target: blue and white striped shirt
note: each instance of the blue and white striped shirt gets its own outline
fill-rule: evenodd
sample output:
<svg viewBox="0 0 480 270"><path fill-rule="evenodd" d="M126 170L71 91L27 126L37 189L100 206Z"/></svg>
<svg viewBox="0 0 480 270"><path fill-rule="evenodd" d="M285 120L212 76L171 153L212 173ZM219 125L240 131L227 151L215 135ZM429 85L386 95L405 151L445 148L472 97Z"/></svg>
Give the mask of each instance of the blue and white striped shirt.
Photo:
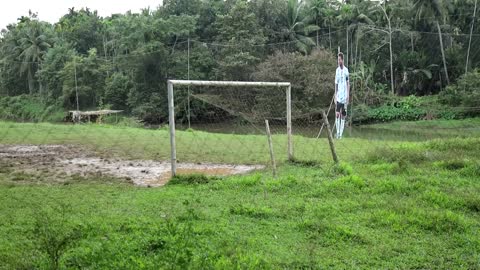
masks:
<svg viewBox="0 0 480 270"><path fill-rule="evenodd" d="M347 82L349 79L349 73L348 68L344 66L343 68L337 67L336 71L335 82L338 85L336 97L336 101L340 103L346 104L347 102L348 95L347 86Z"/></svg>

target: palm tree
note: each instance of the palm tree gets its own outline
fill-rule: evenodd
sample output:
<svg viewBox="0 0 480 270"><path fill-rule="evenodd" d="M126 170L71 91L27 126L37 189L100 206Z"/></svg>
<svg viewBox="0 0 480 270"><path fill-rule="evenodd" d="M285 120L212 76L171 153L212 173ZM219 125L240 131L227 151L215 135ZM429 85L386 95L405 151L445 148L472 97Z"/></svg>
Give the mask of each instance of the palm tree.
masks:
<svg viewBox="0 0 480 270"><path fill-rule="evenodd" d="M38 21L33 21L29 26L22 29L23 31L22 36L19 40L19 44L16 49L19 53L19 57L22 62L20 65L20 72L23 76L27 72L27 77L30 95L34 92L34 77L35 73L39 68L44 55L46 54L48 48L51 46L49 42L47 37L42 29L41 25Z"/></svg>
<svg viewBox="0 0 480 270"><path fill-rule="evenodd" d="M309 13L314 17L315 23L316 25L320 27L320 21L324 15L326 7L326 0L310 0L309 3ZM318 48L319 44L319 29L315 32L317 33L316 38L316 45Z"/></svg>
<svg viewBox="0 0 480 270"><path fill-rule="evenodd" d="M350 43L353 43L354 39L358 41L357 37L362 35L362 29L364 25L373 25L374 23L370 17L374 14L375 10L373 6L368 2L358 1L350 1L352 2L343 5L338 16L337 15L337 20L347 25L346 46L346 62L347 67L351 63L352 63L353 47L354 46L350 47Z"/></svg>
<svg viewBox="0 0 480 270"><path fill-rule="evenodd" d="M305 15L304 4L303 0L289 0L287 6L287 26L284 30L284 33L287 39L293 41L297 49L306 54L311 47L315 46L315 42L307 35L320 29L316 24L311 24L311 18Z"/></svg>
<svg viewBox="0 0 480 270"><path fill-rule="evenodd" d="M314 18L316 25L320 27L328 27L329 31L329 45L330 49L332 48L331 41L331 27L334 20L335 12L334 7L337 3L330 0L309 0L309 12ZM319 45L319 32L317 29L317 39L316 41L318 47Z"/></svg>
<svg viewBox="0 0 480 270"><path fill-rule="evenodd" d="M417 18L422 18L420 17L426 18L430 17L434 19L434 24L436 25L438 32L443 63L445 75L446 76L447 84L451 83L450 82L447 67L445 55L441 30L439 20L442 19L443 13L444 15L445 5L444 0L415 0L414 5L415 10L417 10Z"/></svg>
<svg viewBox="0 0 480 270"><path fill-rule="evenodd" d="M468 70L469 59L471 46L472 36L473 31L474 27L476 13L477 5L477 0L475 0L474 10L473 13L473 17L470 30L470 33L468 46L467 55L465 69L465 74L467 74Z"/></svg>
<svg viewBox="0 0 480 270"><path fill-rule="evenodd" d="M390 84L391 88L391 94L393 95L395 94L394 81L393 64L393 60L392 41L392 33L391 20L391 16L387 14L387 11L384 3L383 7L380 3L379 7L382 11L388 24L388 30L387 32L389 41L388 42L389 46L390 58L390 74L391 80Z"/></svg>
<svg viewBox="0 0 480 270"><path fill-rule="evenodd" d="M18 33L15 29L15 25L8 25L8 31L2 32L3 36L0 43L0 64L3 70L1 74L7 74L7 71L11 71L16 74L18 74L19 66L18 60L17 58L18 54L16 50L18 43ZM19 89L11 89L14 87L7 87L7 95L11 94L11 91L15 92Z"/></svg>

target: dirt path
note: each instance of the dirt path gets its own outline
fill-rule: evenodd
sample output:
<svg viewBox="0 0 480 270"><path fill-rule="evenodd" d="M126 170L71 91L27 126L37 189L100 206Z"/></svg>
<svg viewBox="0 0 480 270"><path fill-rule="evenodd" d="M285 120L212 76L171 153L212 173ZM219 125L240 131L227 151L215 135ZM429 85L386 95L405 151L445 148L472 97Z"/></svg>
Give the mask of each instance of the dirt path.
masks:
<svg viewBox="0 0 480 270"><path fill-rule="evenodd" d="M19 171L27 173L36 174L40 171L44 175L55 178L56 182L61 182L61 178L65 176L78 175L82 177L105 175L117 178L125 179L136 185L153 187L162 186L168 182L170 178L170 163L147 160L125 160L113 158L102 158L95 155L95 153L88 151L77 146L67 145L0 145L0 163L6 164L15 171ZM178 173L203 173L209 175L223 176L248 173L254 170L265 168L259 165L254 166L240 165L206 164L180 163L178 166Z"/></svg>

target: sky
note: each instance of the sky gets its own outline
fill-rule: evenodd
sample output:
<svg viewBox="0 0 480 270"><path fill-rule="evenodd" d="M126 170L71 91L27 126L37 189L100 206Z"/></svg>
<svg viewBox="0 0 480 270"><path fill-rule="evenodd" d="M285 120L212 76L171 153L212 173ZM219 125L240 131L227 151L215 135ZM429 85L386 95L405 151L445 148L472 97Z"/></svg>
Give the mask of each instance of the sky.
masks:
<svg viewBox="0 0 480 270"><path fill-rule="evenodd" d="M11 23L15 23L19 17L28 15L29 10L38 14L39 20L55 23L64 15L68 12L68 8L75 7L76 11L86 6L92 10L97 10L99 15L103 17L116 13L124 13L127 11L138 12L143 8L149 7L152 9L156 9L162 2L162 0L12 0L3 2L0 11L0 29L6 28L7 25Z"/></svg>

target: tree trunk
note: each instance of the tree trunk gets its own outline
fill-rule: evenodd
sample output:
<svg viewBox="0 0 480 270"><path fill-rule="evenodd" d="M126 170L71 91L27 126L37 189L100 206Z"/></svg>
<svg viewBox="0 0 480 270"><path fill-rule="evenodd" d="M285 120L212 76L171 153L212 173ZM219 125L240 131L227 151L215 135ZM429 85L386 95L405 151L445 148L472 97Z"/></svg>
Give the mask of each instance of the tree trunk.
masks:
<svg viewBox="0 0 480 270"><path fill-rule="evenodd" d="M38 81L39 85L39 93L42 98L44 95L44 94L43 88L42 81L39 77ZM42 67L40 62L38 65L38 70L37 72L41 71L41 69Z"/></svg>
<svg viewBox="0 0 480 270"><path fill-rule="evenodd" d="M414 52L414 47L413 34L412 33L410 34L411 40L411 51Z"/></svg>
<svg viewBox="0 0 480 270"><path fill-rule="evenodd" d="M103 46L104 52L105 62L108 63L107 52L106 41L107 43L106 38L104 33L103 38ZM109 77L109 70L108 68L106 69L107 77Z"/></svg>
<svg viewBox="0 0 480 270"><path fill-rule="evenodd" d="M346 51L346 55L345 55L346 57L345 66L348 66L348 60L349 44L349 36L348 23L347 25L346 41L346 47L347 45Z"/></svg>
<svg viewBox="0 0 480 270"><path fill-rule="evenodd" d="M329 36L330 50L332 50L332 46L331 35L331 28L329 23Z"/></svg>
<svg viewBox="0 0 480 270"><path fill-rule="evenodd" d="M350 47L349 45L350 50L349 55L349 59L350 63L348 63L353 65L354 56L353 52L353 49L354 45L353 47L354 42L353 38L355 35L353 31L352 36L350 39Z"/></svg>
<svg viewBox="0 0 480 270"><path fill-rule="evenodd" d="M394 81L393 64L393 60L392 41L392 33L391 22L390 18L387 13L386 10L385 6L381 7L381 8L384 14L388 24L389 32L388 30L389 43L390 63L390 70L391 90L391 94L393 95L395 94ZM384 6L386 3L385 1Z"/></svg>
<svg viewBox="0 0 480 270"><path fill-rule="evenodd" d="M440 43L441 50L443 62L445 74L446 80L448 85L449 84L450 84L448 72L447 68L445 55L444 50L442 35L440 27L438 20L436 20L436 24L438 31Z"/></svg>
<svg viewBox="0 0 480 270"><path fill-rule="evenodd" d="M394 81L393 64L393 60L392 43L392 34L390 24L389 27L389 40L390 58L390 62L391 80L391 91L393 96L395 94L394 85Z"/></svg>
<svg viewBox="0 0 480 270"><path fill-rule="evenodd" d="M358 90L357 89L356 87L357 85L357 81L355 80L353 80L353 88L350 89L349 97L350 103L350 112L349 123L350 121L349 127L352 127L353 125L353 105L354 101L353 99L354 95L354 91ZM355 49L355 54L354 63L355 73L358 69L358 45L360 37L360 33L357 32L356 44Z"/></svg>
<svg viewBox="0 0 480 270"><path fill-rule="evenodd" d="M470 32L469 43L467 53L466 63L465 68L465 74L467 74L468 70L469 56L471 47L472 35L473 32L475 19L477 6L477 0L475 0L474 10L472 23L471 26Z"/></svg>
<svg viewBox="0 0 480 270"><path fill-rule="evenodd" d="M28 67L28 79L27 77L29 90L30 95L33 94L34 90L34 81L31 69L31 67Z"/></svg>
<svg viewBox="0 0 480 270"><path fill-rule="evenodd" d="M106 38L104 34L103 37L103 42L104 56L106 60L107 58L107 51L106 42Z"/></svg>
<svg viewBox="0 0 480 270"><path fill-rule="evenodd" d="M78 112L79 110L79 99L78 90L77 77L76 60L75 55L74 57L74 75L75 85L76 101L76 108Z"/></svg>
<svg viewBox="0 0 480 270"><path fill-rule="evenodd" d="M362 78L359 78L359 82L358 83L359 91L360 93L363 92L363 85ZM358 62L361 66L362 64L362 59L361 61L362 57L361 59L362 55L362 51L360 47L360 49ZM357 66L358 68L358 65ZM353 97L352 98L353 100Z"/></svg>
<svg viewBox="0 0 480 270"><path fill-rule="evenodd" d="M356 43L355 48L355 52L354 65L355 71L357 71L358 61L358 48L359 38L359 34L357 33Z"/></svg>

